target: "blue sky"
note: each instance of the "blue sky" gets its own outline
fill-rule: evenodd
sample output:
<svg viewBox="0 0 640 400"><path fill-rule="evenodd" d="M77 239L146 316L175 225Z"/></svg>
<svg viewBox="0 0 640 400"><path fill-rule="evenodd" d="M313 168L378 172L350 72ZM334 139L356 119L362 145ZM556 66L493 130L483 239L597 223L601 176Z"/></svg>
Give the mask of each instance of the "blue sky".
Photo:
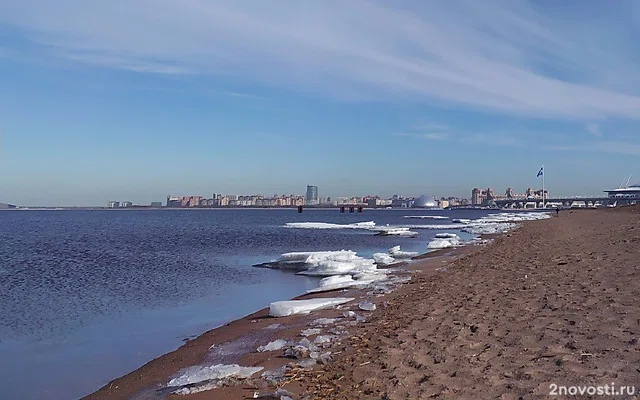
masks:
<svg viewBox="0 0 640 400"><path fill-rule="evenodd" d="M0 2L0 201L29 205L102 205L113 199L145 203L163 200L167 194L256 193L303 193L307 183L319 186L321 196L368 194L453 195L469 197L472 186L492 187L501 192L511 185L519 192L541 183L535 176L541 164L545 164L547 188L554 194L594 194L617 185L631 172L640 180L638 122L640 118L640 47L635 42L640 32L640 3L631 1L396 1L315 1L95 0L23 0Z"/></svg>

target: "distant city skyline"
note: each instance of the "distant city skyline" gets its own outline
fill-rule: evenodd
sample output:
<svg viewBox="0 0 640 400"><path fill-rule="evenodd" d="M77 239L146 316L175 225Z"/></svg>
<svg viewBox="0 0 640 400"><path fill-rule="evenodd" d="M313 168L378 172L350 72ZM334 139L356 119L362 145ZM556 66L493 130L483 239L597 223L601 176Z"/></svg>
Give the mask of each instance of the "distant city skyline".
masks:
<svg viewBox="0 0 640 400"><path fill-rule="evenodd" d="M273 193L250 190L246 192L223 192L219 195L240 197L261 196L265 197L278 196L296 196L307 202L310 187L315 187L317 191L319 200L328 198L333 199L365 197L379 197L383 199L390 199L395 196L408 197L418 197L424 194L437 198L449 198L468 199L473 205L473 191L470 187L453 193L440 193L425 190L421 191L414 190L408 192L384 190L379 191L340 193L332 195L326 195L322 188L307 185L305 190L272 192ZM164 195L156 196L149 195L137 197L131 196L126 193L118 195L105 195L103 202L89 203L56 203L44 200L40 202L26 203L4 200L0 198L0 202L23 206L38 206L103 207L113 202L140 205L148 205L154 203L166 203L167 196L165 190ZM541 185L533 185L519 189L508 185L489 187L493 191L491 196L500 197L505 197L505 190L511 189L514 196L526 196L529 189L536 191L541 191ZM603 195L604 190L613 189L619 185L596 191L592 193L557 191L553 191L554 195L562 196L583 195L592 195L599 196ZM175 193L168 196L188 197L193 196L205 199L212 197L205 191ZM482 191L482 196L486 198L487 187L474 185L473 190L478 189ZM545 186L545 194L552 191Z"/></svg>
<svg viewBox="0 0 640 400"><path fill-rule="evenodd" d="M64 5L44 0L26 0L0 3L0 202L33 206L101 206L114 199L146 204L164 199L167 193L298 193L311 182L321 188L321 196L352 196L369 193L389 197L396 193L469 197L469 188L540 187L534 174L545 164L545 188L557 195L596 195L616 186L631 173L640 180L640 79L636 73L640 51L634 40L640 33L639 3L629 0L610 2L470 1L340 2L201 2L135 0L130 2L65 0Z"/></svg>

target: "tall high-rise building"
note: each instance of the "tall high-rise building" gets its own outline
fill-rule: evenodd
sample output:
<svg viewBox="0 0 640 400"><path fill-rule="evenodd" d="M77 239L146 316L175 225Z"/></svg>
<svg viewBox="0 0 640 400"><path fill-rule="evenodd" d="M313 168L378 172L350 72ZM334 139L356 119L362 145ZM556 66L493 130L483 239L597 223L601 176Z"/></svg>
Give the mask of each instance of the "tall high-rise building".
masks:
<svg viewBox="0 0 640 400"><path fill-rule="evenodd" d="M312 186L308 185L307 187L306 194L306 204L309 205L317 205L319 204L318 191L318 187L316 186Z"/></svg>
<svg viewBox="0 0 640 400"><path fill-rule="evenodd" d="M166 205L168 207L181 207L182 205L182 197L172 196L168 195L170 196L167 196Z"/></svg>
<svg viewBox="0 0 640 400"><path fill-rule="evenodd" d="M483 200L482 192L483 191L478 188L473 188L472 193L471 201L472 205L481 205L484 199Z"/></svg>
<svg viewBox="0 0 640 400"><path fill-rule="evenodd" d="M492 188L488 188L486 191L485 197L485 201L489 201L495 199L495 197L496 197L493 189Z"/></svg>

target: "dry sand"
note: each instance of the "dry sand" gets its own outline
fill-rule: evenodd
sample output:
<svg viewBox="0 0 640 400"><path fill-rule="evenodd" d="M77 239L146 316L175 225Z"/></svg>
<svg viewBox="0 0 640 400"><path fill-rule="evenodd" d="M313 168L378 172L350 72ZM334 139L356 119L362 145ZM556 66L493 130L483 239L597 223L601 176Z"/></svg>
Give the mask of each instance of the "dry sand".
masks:
<svg viewBox="0 0 640 400"><path fill-rule="evenodd" d="M420 263L411 283L400 286L394 293L375 299L378 309L370 314L368 321L349 328L349 337L333 347L333 362L310 371L294 370L284 387L300 398L374 399L465 398L469 399L510 398L517 399L548 398L551 383L562 385L636 385L640 391L640 314L639 299L640 207L626 207L612 210L562 211L559 217L527 223L521 229L499 237L489 247L471 247L457 253L447 253ZM294 338L314 318L338 316L342 310L327 310L312 315L273 319L262 311L207 333L176 350L111 383L87 398L93 399L162 398L163 392L157 390L182 368L201 363L237 363L248 366L259 365L271 370L291 361L277 352L256 353L255 348L276 338ZM191 395L168 397L190 399L241 399L251 397L255 390L263 392L269 389L261 379L250 379L237 385ZM353 291L323 296L363 296ZM285 324L275 329L268 327L274 323Z"/></svg>

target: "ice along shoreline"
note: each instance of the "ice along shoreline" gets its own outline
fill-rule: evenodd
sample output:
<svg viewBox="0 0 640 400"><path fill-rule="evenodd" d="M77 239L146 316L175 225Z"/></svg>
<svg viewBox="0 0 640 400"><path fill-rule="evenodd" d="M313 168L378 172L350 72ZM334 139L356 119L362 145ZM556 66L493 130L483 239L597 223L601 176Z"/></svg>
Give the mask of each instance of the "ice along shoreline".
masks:
<svg viewBox="0 0 640 400"><path fill-rule="evenodd" d="M280 310L276 315L294 315L286 317L286 324L276 323L269 316L269 310L265 308L247 316L206 332L172 352L155 359L133 372L115 380L85 398L97 398L130 397L142 391L149 391L159 394L175 393L186 394L214 388L228 377L224 373L232 372L231 379L248 377L260 371L253 369L251 374L244 376L245 371L240 365L254 366L263 363L267 369L273 362L272 358L256 357L256 349L261 346L270 346L273 342L282 344L278 351L288 344L287 351L298 354L317 353L315 357L307 357L299 361L311 360L315 363L321 357L330 357L330 352L319 353L320 348L315 342L320 339L320 344L330 343L327 337L339 338L344 332L336 331L329 335L317 335L313 343L306 339L296 341L291 339L299 336L301 329L310 326L311 318L332 320L341 319L350 326L359 322L357 315L375 310L375 304L370 301L372 296L382 297L390 293L388 286L377 286L380 281L386 281L390 270L372 270L370 263L356 256L354 252L285 253L284 258L317 258L318 253L329 253L329 259L316 260L316 270L311 275L326 276L324 290L319 290L298 296L292 300L326 299L330 304L331 291L341 290L342 303L352 304L330 309L323 307L312 315L300 315L294 312ZM422 261L412 264L403 261L402 266L408 270L418 268L422 270L441 266L442 258L453 258L473 250L474 246L446 248L405 259ZM351 262L355 260L363 268L354 272L363 276L335 279L349 271L340 270L340 262ZM452 239L452 234L441 234L438 240ZM318 265L335 268L327 271L319 271ZM374 290L364 295L360 289L368 287ZM231 387L222 387L215 390L235 390ZM401 274L407 272L395 270ZM396 269L399 264L392 264ZM321 282L319 289L324 289ZM286 307L288 302L281 304Z"/></svg>

